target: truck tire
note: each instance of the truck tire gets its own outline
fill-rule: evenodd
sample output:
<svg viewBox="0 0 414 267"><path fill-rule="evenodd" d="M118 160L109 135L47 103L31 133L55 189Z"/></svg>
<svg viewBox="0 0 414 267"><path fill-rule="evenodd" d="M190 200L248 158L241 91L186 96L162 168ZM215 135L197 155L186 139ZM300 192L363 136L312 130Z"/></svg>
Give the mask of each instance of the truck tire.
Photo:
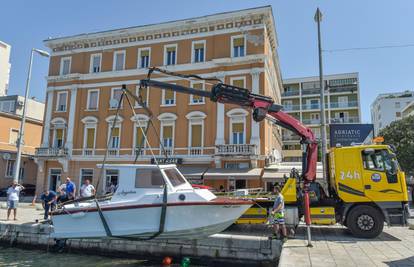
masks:
<svg viewBox="0 0 414 267"><path fill-rule="evenodd" d="M348 228L354 236L361 238L374 238L378 236L382 232L384 224L383 214L377 209L371 206L365 205L360 205L353 208L349 213L347 217L346 224Z"/></svg>

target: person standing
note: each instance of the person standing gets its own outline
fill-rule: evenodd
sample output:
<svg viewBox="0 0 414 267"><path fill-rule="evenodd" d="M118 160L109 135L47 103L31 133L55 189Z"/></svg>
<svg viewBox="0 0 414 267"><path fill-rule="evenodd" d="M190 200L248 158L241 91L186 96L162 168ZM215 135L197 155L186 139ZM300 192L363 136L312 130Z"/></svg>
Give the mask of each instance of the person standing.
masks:
<svg viewBox="0 0 414 267"><path fill-rule="evenodd" d="M49 217L49 212L55 210L56 207L57 195L54 191L49 190L45 190L43 194L41 195L42 205L44 209L44 218L46 221Z"/></svg>
<svg viewBox="0 0 414 267"><path fill-rule="evenodd" d="M85 179L84 183L81 187L80 190L80 196L81 198L90 197L96 194L96 191L93 185L91 184L89 179Z"/></svg>
<svg viewBox="0 0 414 267"><path fill-rule="evenodd" d="M68 199L67 200L66 187L66 183L64 183L60 185L57 189L58 195L59 195L57 199L57 202L60 203L66 202Z"/></svg>
<svg viewBox="0 0 414 267"><path fill-rule="evenodd" d="M67 200L74 200L75 198L76 191L76 187L74 183L71 181L70 177L67 177L66 180L66 190Z"/></svg>
<svg viewBox="0 0 414 267"><path fill-rule="evenodd" d="M17 220L17 216L16 218L17 212L17 208L19 200L19 195L22 190L24 190L24 187L16 182L14 181L13 180L12 186L8 188L7 193L7 204L8 208L7 215L7 220L9 220L11 214L11 210L13 210L14 216L14 220Z"/></svg>
<svg viewBox="0 0 414 267"><path fill-rule="evenodd" d="M281 189L278 185L274 187L274 191L276 195L276 196L272 211L271 213L273 217L273 223L274 237L278 238L280 234L280 227L282 231L282 237L283 241L287 241L287 232L285 224L284 215L284 198L282 194L281 193Z"/></svg>

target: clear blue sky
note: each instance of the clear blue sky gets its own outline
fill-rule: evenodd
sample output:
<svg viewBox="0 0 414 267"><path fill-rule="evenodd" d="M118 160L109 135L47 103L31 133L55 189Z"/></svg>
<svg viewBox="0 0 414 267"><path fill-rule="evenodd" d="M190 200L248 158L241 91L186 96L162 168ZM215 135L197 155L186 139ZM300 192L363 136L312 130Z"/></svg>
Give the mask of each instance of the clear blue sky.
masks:
<svg viewBox="0 0 414 267"><path fill-rule="evenodd" d="M383 0L349 0L345 1L283 0L265 1L257 0L175 1L162 1L158 0L144 1L127 0L123 1L84 1L74 0L70 2L48 1L33 1L13 0L2 3L2 14L0 18L0 39L12 45L10 94L23 94L25 83L30 50L33 47L44 49L42 41L48 37L55 37L173 20L265 5L272 5L274 13L279 43L279 54L283 78L318 75L316 27L313 18L316 7L319 6L324 14L322 29L324 49L328 49L407 44L414 44L413 24L414 1L404 0L387 1ZM359 72L360 80L362 113L364 122L370 122L369 107L376 95L380 93L412 89L414 62L414 47L370 50L335 53L324 53L324 74L347 72ZM44 100L46 83L44 78L47 74L48 60L41 57L36 57L33 72L31 96Z"/></svg>

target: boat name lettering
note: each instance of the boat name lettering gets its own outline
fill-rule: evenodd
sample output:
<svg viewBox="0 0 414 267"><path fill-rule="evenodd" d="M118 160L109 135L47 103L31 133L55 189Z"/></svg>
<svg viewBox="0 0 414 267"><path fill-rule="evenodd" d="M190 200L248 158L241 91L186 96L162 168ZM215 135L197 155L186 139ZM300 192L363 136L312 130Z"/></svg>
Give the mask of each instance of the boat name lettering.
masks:
<svg viewBox="0 0 414 267"><path fill-rule="evenodd" d="M127 191L122 190L120 193L120 194L124 196L130 194L136 194L136 191L131 191L133 190Z"/></svg>

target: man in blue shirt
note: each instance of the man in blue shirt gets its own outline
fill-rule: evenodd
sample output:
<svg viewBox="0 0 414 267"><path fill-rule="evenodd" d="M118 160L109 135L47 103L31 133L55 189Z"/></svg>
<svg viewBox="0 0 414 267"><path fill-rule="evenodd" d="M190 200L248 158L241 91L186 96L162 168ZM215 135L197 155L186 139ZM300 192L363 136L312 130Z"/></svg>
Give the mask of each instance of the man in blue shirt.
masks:
<svg viewBox="0 0 414 267"><path fill-rule="evenodd" d="M284 215L284 198L282 194L281 193L281 189L278 185L274 187L274 191L276 195L276 196L272 211L271 213L273 217L273 221L274 235L276 237L278 237L280 233L280 227L282 230L283 240L286 241L287 237L287 232L285 224Z"/></svg>
<svg viewBox="0 0 414 267"><path fill-rule="evenodd" d="M43 194L41 196L42 204L45 211L44 215L44 219L47 220L49 216L49 212L54 210L56 207L57 194L53 191L49 190L45 190Z"/></svg>
<svg viewBox="0 0 414 267"><path fill-rule="evenodd" d="M75 185L68 176L66 179L66 191L67 199L70 200L71 200L75 199L76 190L76 186Z"/></svg>

